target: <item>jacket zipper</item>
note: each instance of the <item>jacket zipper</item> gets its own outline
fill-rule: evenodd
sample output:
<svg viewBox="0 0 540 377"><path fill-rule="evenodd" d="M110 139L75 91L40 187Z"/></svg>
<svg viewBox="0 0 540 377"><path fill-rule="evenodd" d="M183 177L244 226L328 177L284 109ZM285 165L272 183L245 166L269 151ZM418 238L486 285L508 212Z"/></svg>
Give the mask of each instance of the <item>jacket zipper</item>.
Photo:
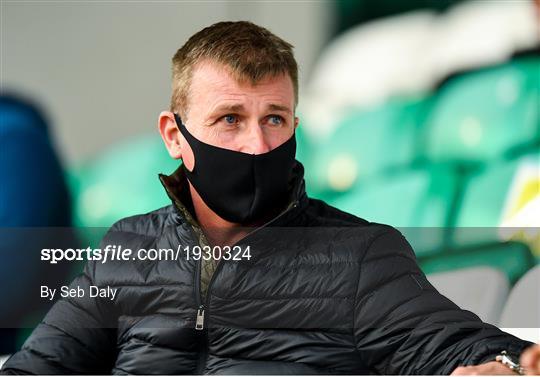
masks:
<svg viewBox="0 0 540 377"><path fill-rule="evenodd" d="M205 306L203 305L199 305L199 307L197 311L196 324L195 330L203 330L204 326L204 318Z"/></svg>
<svg viewBox="0 0 540 377"><path fill-rule="evenodd" d="M207 355L208 343L208 330L206 327L208 314L206 312L209 305L210 291L216 276L222 267L221 261L218 261L215 271L213 273L207 288L204 303L203 302L200 290L200 283L202 262L202 258L197 262L196 282L197 302L198 306L196 318L195 330L201 331L205 330L202 351L199 353L198 374L200 375L204 370L204 366ZM283 211L277 216L270 220L266 223L250 232L242 239L233 245L233 247L238 245L250 237L259 230L266 227L279 219L298 205L298 201L294 201Z"/></svg>
<svg viewBox="0 0 540 377"><path fill-rule="evenodd" d="M213 281L215 280L215 277L219 271L222 264L218 261L216 268L211 278L207 288L205 300L204 304L201 302L203 301L200 292L200 270L202 261L200 258L197 268L197 282L198 304L199 304L196 317L196 323L195 330L203 330L205 326L205 311L209 304L209 293L211 289ZM297 206L298 202L294 200L289 207L280 213L280 214L261 226L255 229L249 233L242 239L233 245L232 247L234 247L246 241L245 240L261 229L266 227L272 223L276 221Z"/></svg>
<svg viewBox="0 0 540 377"><path fill-rule="evenodd" d="M202 265L202 261L200 258L196 265L197 270L195 274L196 275L195 279L196 299L198 307L197 311L195 329L201 331L204 329L204 317L205 307L202 300L200 289L201 269ZM197 366L197 374L200 375L204 372L205 361L207 356L207 336L206 335L201 343L199 351L199 358Z"/></svg>

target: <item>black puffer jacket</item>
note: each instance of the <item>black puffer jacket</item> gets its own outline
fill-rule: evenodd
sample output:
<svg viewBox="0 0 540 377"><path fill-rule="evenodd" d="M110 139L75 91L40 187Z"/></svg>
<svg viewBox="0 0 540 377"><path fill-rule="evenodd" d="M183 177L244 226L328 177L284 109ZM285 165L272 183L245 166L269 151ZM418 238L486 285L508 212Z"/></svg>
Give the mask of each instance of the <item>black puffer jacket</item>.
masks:
<svg viewBox="0 0 540 377"><path fill-rule="evenodd" d="M251 247L251 260L220 261L211 281L205 303L200 296L200 263L183 255L174 261L89 262L82 274L71 286L110 286L119 289L115 299L63 299L58 301L19 351L5 363L3 373L72 374L335 374L448 374L457 366L486 362L504 349L516 354L529 344L480 321L474 314L460 309L431 286L417 265L413 251L400 232L391 226L369 222L338 210L320 201L307 198L304 189L302 165L296 164L291 204L286 211L242 240L238 245ZM173 248L198 244L196 234L184 215L172 186L168 191L175 204L150 213L121 220L110 229L101 245L121 245L126 248ZM203 304L205 312L202 330L195 330L197 311ZM174 180L163 180L165 184L174 185ZM177 172L171 178L180 179Z"/></svg>

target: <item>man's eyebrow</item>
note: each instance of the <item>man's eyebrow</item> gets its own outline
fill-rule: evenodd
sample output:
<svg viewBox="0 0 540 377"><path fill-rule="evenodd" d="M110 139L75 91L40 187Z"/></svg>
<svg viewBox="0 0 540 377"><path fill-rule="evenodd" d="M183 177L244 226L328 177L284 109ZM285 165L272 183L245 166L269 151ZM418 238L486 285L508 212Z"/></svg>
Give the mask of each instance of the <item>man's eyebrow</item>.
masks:
<svg viewBox="0 0 540 377"><path fill-rule="evenodd" d="M228 112L243 112L245 107L241 104L224 104L217 107L210 112L213 114ZM267 108L271 111L279 111L288 113L293 114L290 108L286 106L278 104L269 104Z"/></svg>
<svg viewBox="0 0 540 377"><path fill-rule="evenodd" d="M243 112L244 108L242 104L223 104L215 107L210 110L205 118L204 124L209 126L214 123L217 117L227 113L236 113Z"/></svg>
<svg viewBox="0 0 540 377"><path fill-rule="evenodd" d="M280 111L292 114L292 112L287 106L276 104L271 104L268 106L269 110L276 111Z"/></svg>
<svg viewBox="0 0 540 377"><path fill-rule="evenodd" d="M244 110L244 106L241 104L224 104L226 105L221 105L212 110L212 113L233 112L241 112Z"/></svg>

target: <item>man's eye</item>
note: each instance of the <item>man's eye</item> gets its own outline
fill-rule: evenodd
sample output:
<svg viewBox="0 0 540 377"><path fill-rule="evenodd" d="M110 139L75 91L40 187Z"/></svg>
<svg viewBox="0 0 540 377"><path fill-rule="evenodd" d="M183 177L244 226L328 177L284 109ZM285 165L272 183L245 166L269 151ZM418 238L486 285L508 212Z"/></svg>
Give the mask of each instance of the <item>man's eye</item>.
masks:
<svg viewBox="0 0 540 377"><path fill-rule="evenodd" d="M281 125L283 122L283 118L281 116L277 115L271 115L269 118L271 124L276 125Z"/></svg>
<svg viewBox="0 0 540 377"><path fill-rule="evenodd" d="M230 115L225 115L222 119L224 120L226 124L233 125L237 123L238 119L238 117L234 115L228 114Z"/></svg>

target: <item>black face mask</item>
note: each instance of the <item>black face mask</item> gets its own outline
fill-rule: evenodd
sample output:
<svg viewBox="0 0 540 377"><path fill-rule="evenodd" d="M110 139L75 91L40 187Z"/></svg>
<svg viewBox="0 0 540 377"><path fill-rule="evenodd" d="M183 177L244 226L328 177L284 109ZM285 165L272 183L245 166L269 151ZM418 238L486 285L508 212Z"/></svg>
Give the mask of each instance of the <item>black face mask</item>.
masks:
<svg viewBox="0 0 540 377"><path fill-rule="evenodd" d="M184 170L188 179L208 206L222 218L231 222L243 224L257 220L285 205L288 193L288 186L295 160L296 144L295 133L284 143L270 151L262 154L249 154L218 147L202 142L190 134L178 115L174 113L177 126L191 147L195 160L195 166L191 172L184 166Z"/></svg>

